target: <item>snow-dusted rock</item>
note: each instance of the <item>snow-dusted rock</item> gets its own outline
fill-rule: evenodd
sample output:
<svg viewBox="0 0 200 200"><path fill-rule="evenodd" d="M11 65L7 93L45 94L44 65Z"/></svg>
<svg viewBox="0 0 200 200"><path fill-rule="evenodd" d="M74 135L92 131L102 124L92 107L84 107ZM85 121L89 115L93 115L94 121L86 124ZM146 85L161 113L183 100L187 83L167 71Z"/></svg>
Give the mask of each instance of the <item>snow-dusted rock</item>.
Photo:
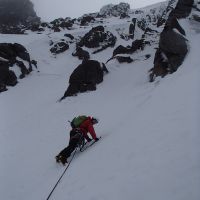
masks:
<svg viewBox="0 0 200 200"><path fill-rule="evenodd" d="M72 73L69 80L69 84L68 88L61 99L61 100L65 98L66 97L75 95L80 92L83 92L96 90L96 84L98 84L102 82L103 80L104 72L107 73L108 71L105 65L105 64L99 62L95 60L86 60L81 63Z"/></svg>
<svg viewBox="0 0 200 200"><path fill-rule="evenodd" d="M127 3L120 3L117 5L109 4L102 7L100 10L99 14L103 16L113 16L117 17L126 14L124 15L128 15L128 11L130 10L130 5Z"/></svg>
<svg viewBox="0 0 200 200"><path fill-rule="evenodd" d="M102 26L98 26L93 28L81 38L80 43L79 41L78 46L84 46L88 48L96 48L100 47L104 50L106 48L110 46L114 46L116 41L116 37L109 31L104 31L104 27ZM100 51L98 48L98 50L93 53L96 53Z"/></svg>
<svg viewBox="0 0 200 200"><path fill-rule="evenodd" d="M24 46L18 43L0 43L0 75L1 73L0 80L1 87L0 92L5 91L6 86L13 86L17 84L17 78L18 78L12 70L9 69L15 65L20 68L21 73L19 76L19 78L23 78L32 71L32 63L36 68L37 66L37 62L33 60L31 62L30 56L28 52ZM23 63L27 62L28 64L28 66L27 66Z"/></svg>

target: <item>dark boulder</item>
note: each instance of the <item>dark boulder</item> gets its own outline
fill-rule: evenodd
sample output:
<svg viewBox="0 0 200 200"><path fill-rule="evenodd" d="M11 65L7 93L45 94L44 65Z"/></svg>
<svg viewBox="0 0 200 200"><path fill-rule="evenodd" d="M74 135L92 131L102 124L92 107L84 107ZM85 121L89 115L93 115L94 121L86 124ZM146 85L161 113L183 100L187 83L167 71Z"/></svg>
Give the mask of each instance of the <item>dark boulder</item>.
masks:
<svg viewBox="0 0 200 200"><path fill-rule="evenodd" d="M160 35L159 47L161 51L165 53L166 57L167 57L170 68L170 71L171 73L177 70L178 68L182 63L188 51L187 43L187 39L183 36L185 36L185 32L184 30L179 24L176 18L174 16L173 18L169 18L171 19L167 21L165 26L161 34ZM173 30L176 29L179 33Z"/></svg>
<svg viewBox="0 0 200 200"><path fill-rule="evenodd" d="M107 73L108 73L108 71L105 65L105 64L99 62L94 60L86 60L88 61L83 61L73 72L70 77L69 82L69 86L64 95L60 100L64 99L64 98L69 96L73 96L80 92L82 92L96 90L96 84L98 84L102 82L103 80L104 72Z"/></svg>
<svg viewBox="0 0 200 200"><path fill-rule="evenodd" d="M24 46L20 44L16 43L13 44L9 43L0 43L0 56L5 59L9 60L10 64L12 65L16 63L17 57L21 58L23 60L28 62L29 64L29 71L32 71L32 68L30 56L28 52Z"/></svg>
<svg viewBox="0 0 200 200"><path fill-rule="evenodd" d="M159 46L164 52L169 53L180 55L186 55L187 51L188 51L187 47L186 38L181 35L173 30L166 30L161 33L160 38Z"/></svg>
<svg viewBox="0 0 200 200"><path fill-rule="evenodd" d="M76 56L81 60L89 60L90 58L89 52L87 52L87 51L82 49L81 47L77 47L75 51L75 52L72 53L72 56Z"/></svg>
<svg viewBox="0 0 200 200"><path fill-rule="evenodd" d="M189 16L190 13L193 6L194 1L192 0L179 0L174 10L170 13L168 18L165 24L165 26L161 34L160 35L159 48L156 52L154 60L154 66L150 71L150 81L154 80L156 76L159 76L164 77L166 74L175 72L178 68L183 62L188 51L187 43L187 39L184 36L186 35L184 30L179 24L177 19L181 18L185 18ZM174 31L175 28L178 31Z"/></svg>
<svg viewBox="0 0 200 200"><path fill-rule="evenodd" d="M154 67L149 71L151 72L150 77L150 81L154 80L156 76L159 76L164 77L166 74L175 72L178 68L183 62L186 55L188 51L187 44L187 40L180 34L171 29L169 29L163 31L160 36L159 47L159 48L156 52L154 60Z"/></svg>
<svg viewBox="0 0 200 200"><path fill-rule="evenodd" d="M31 62L30 56L28 52L24 46L20 44L16 43L12 44L13 43L0 43L0 85L1 91L5 91L6 89L6 85L11 86L13 86L17 84L17 78L15 74L12 70L10 70L14 65L19 67L21 71L21 76L20 74L19 78L23 78L32 71L32 63L37 69L37 62L33 60ZM27 68L23 61L25 61L29 63L29 65ZM22 60L18 60L19 57Z"/></svg>

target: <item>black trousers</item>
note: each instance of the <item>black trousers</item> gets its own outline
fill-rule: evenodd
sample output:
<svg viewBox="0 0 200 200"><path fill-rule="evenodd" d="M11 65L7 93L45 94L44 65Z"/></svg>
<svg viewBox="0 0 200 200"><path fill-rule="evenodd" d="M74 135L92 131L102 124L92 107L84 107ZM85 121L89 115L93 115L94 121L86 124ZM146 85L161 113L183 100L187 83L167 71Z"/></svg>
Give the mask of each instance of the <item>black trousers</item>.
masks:
<svg viewBox="0 0 200 200"><path fill-rule="evenodd" d="M67 147L62 150L59 154L60 155L63 157L67 158L70 157L71 153L73 152L80 142L80 138L72 138L74 139L70 139L69 144Z"/></svg>

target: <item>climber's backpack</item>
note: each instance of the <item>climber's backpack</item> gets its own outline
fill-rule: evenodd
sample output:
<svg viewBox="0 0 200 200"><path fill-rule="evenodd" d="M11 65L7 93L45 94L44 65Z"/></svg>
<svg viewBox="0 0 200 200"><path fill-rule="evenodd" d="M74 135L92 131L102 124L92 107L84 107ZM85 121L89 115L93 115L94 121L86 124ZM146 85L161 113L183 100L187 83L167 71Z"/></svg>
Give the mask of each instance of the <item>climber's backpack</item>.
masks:
<svg viewBox="0 0 200 200"><path fill-rule="evenodd" d="M74 128L78 128L87 118L87 116L83 115L76 117L71 121L71 127Z"/></svg>

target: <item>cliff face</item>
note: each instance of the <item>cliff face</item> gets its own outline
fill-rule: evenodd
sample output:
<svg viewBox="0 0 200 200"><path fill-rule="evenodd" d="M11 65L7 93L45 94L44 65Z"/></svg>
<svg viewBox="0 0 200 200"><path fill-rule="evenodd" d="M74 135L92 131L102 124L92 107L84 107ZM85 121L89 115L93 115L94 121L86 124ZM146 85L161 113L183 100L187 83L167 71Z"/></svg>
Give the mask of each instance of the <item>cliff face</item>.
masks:
<svg viewBox="0 0 200 200"><path fill-rule="evenodd" d="M0 32L3 33L12 33L13 27L15 27L15 29L19 28L19 26L28 26L34 23L40 22L40 19L36 14L33 7L33 3L28 0L0 0ZM12 25L12 29L11 27Z"/></svg>

